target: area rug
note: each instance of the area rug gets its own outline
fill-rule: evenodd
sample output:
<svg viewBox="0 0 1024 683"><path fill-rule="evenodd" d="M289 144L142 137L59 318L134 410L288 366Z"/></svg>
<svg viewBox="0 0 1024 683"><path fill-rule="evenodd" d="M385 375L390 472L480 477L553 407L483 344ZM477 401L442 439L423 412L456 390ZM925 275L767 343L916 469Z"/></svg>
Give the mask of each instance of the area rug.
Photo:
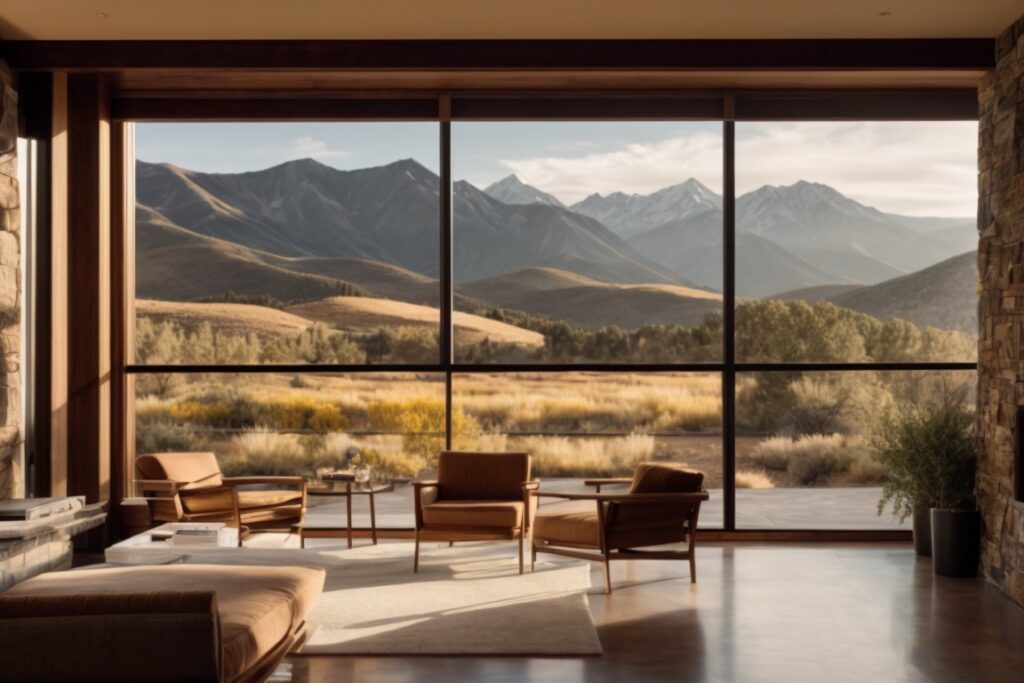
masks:
<svg viewBox="0 0 1024 683"><path fill-rule="evenodd" d="M423 545L418 575L412 572L413 544L401 542L342 549L271 550L255 549L203 551L194 554L185 561L249 564L293 564L325 567L327 574L324 592L307 620L313 635L300 654L477 655L598 655L603 651L588 608L587 591L590 586L590 566L586 563L538 563L535 571L519 575L514 545L486 543Z"/></svg>

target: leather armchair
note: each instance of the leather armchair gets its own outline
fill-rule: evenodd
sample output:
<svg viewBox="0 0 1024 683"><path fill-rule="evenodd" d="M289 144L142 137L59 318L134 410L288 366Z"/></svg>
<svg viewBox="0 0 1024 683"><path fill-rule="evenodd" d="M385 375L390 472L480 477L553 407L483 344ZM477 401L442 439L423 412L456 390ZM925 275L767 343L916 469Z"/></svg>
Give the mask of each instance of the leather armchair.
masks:
<svg viewBox="0 0 1024 683"><path fill-rule="evenodd" d="M159 522L223 522L242 530L291 530L294 525L303 522L307 505L306 482L303 477L267 476L223 477L215 456L212 452L148 453L137 458L136 467L140 477L135 483L149 504L152 520Z"/></svg>
<svg viewBox="0 0 1024 683"><path fill-rule="evenodd" d="M450 541L519 539L519 573L524 571L524 540L529 531L536 501L530 494L538 488L539 482L530 480L531 459L527 453L490 453L445 451L440 454L437 481L414 481L415 531L414 572L418 570L420 540L445 540Z"/></svg>
<svg viewBox="0 0 1024 683"><path fill-rule="evenodd" d="M534 496L561 499L563 503L545 507L534 519L531 565L538 551L581 559L603 562L607 594L611 592L610 561L616 559L676 559L689 561L691 582L696 582L695 539L700 504L710 497L702 488L703 474L667 464L645 463L639 465L632 479L602 479L586 480L586 484L597 487L598 493L563 493L535 492ZM627 492L600 493L601 486L630 484ZM639 549L685 542L687 550Z"/></svg>

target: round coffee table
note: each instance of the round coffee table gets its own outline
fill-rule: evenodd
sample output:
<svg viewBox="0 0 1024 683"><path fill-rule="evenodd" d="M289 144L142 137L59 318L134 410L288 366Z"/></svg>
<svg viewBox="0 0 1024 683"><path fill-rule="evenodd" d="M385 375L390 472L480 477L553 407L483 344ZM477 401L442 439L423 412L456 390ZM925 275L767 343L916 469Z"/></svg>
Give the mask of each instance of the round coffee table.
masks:
<svg viewBox="0 0 1024 683"><path fill-rule="evenodd" d="M360 485L353 481L329 481L307 486L307 495L315 497L346 497L346 525L320 524L310 527L307 520L295 526L300 538L300 547L305 548L305 538L339 538L343 533L347 538L348 547L353 548L352 496L364 495L368 497L371 523L370 529L373 544L377 544L377 537L375 507L375 494L393 490L393 483Z"/></svg>

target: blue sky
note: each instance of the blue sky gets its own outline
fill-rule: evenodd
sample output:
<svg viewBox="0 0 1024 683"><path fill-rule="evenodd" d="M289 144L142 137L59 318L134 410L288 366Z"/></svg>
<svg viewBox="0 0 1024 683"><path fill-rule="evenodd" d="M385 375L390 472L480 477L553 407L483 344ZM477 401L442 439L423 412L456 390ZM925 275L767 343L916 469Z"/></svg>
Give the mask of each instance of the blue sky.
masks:
<svg viewBox="0 0 1024 683"><path fill-rule="evenodd" d="M787 185L802 179L826 183L858 201L888 211L912 215L971 216L975 210L977 125L972 122L916 122L894 123L855 122L851 123L737 123L737 192L744 193L766 184ZM466 179L481 188L511 173L570 204L594 192L605 194L615 191L646 194L694 176L716 192L722 191L721 123L661 122L545 122L487 123L461 122L453 124L453 173L456 179ZM399 158L412 158L437 172L439 129L436 123L185 123L136 125L136 156L149 162L167 162L198 171L235 173L265 168L292 159L310 157L343 170L386 164Z"/></svg>

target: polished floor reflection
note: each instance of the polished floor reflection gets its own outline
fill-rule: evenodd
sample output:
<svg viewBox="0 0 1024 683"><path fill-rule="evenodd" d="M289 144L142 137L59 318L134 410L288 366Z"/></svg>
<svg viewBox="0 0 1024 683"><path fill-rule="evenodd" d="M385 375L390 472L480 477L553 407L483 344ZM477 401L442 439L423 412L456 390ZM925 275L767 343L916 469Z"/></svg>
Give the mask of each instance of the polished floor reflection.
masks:
<svg viewBox="0 0 1024 683"><path fill-rule="evenodd" d="M993 682L1018 681L1024 668L1024 611L983 581L934 578L928 560L917 560L908 546L900 544L783 545L721 544L698 548L698 584L690 586L684 563L624 562L612 567L615 592L609 597L594 591L589 597L605 655L585 658L372 657L290 657L274 675L273 681L349 681L392 683L411 681L554 681L561 683L605 681L752 681ZM595 566L594 586L602 585Z"/></svg>

